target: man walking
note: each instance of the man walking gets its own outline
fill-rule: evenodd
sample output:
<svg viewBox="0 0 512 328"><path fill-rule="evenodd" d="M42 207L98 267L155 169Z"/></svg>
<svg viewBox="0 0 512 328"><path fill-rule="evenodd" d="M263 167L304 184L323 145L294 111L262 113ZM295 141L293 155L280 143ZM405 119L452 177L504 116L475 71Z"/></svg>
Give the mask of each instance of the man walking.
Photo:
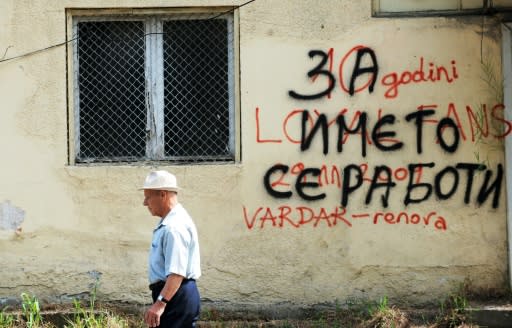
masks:
<svg viewBox="0 0 512 328"><path fill-rule="evenodd" d="M195 281L201 276L199 246L197 230L193 221L185 209L178 201L178 187L176 177L172 174L164 170L150 172L144 183L144 204L151 214L161 218L159 223L153 232L152 243L149 256L149 268L148 272L153 301L154 302L144 315L144 320L150 327L173 328L184 328L195 327L199 316L200 308L200 296Z"/></svg>

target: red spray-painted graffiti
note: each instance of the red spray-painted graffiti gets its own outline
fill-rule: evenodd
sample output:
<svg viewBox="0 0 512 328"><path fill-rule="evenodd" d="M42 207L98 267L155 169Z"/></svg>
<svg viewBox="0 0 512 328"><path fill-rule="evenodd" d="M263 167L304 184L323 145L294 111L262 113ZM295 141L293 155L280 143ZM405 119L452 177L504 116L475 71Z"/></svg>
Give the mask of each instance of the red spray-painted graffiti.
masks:
<svg viewBox="0 0 512 328"><path fill-rule="evenodd" d="M454 103L450 103L443 107L445 109L443 118L449 118L453 120L460 136L463 142L470 142L475 143L478 136L485 140L496 140L503 139L512 133L512 121L506 120L504 116L505 105L501 104L495 104L493 105L483 104L478 114L471 105L464 105L462 110ZM293 135L292 131L297 130L297 122L302 116L305 109L294 109L285 114L280 118L276 117L275 112L256 107L255 112L256 134L256 143L281 143L285 142L293 144L301 144L301 137ZM353 129L360 118L362 111L351 111L346 108L342 108L334 117L328 120L328 127L334 125L339 116L344 116L346 121L350 122L348 128ZM277 119L281 121L281 129L270 131L268 135L263 135L261 131L263 124L262 119L266 121L273 121ZM430 104L426 105L418 105L417 111L434 110L434 113L444 113L438 108L442 106L436 104ZM308 117L308 125L313 128L314 120L322 115L317 109L313 109L313 114ZM436 126L442 118L425 118L422 122L426 125ZM382 109L377 109L377 121L380 121L384 115ZM372 141L368 133L365 136L367 145L373 145ZM344 132L342 143L346 143L347 139L350 135L348 132ZM464 113L469 126L463 124L461 121ZM397 142L396 138L388 138L387 141L392 142ZM490 128L490 126L497 127L493 132Z"/></svg>
<svg viewBox="0 0 512 328"><path fill-rule="evenodd" d="M281 174L277 175L274 180L270 182L270 187L274 188L285 187L289 187L293 184L291 182L296 180L297 176L301 175L303 183L308 181L308 177L301 174L306 168L305 164L302 162L298 162L289 166L289 171L286 173L281 172ZM318 177L313 180L317 182L319 187L331 185L335 185L339 189L342 184L342 178L341 174L343 171L338 165L330 164L324 164L319 167L320 172ZM409 168L405 167L399 167L397 168L390 168L392 173L391 178L396 181L407 181L410 176ZM371 183L373 179L370 174L370 168L368 163L357 164L359 165L363 183ZM423 166L418 166L414 168L414 175L413 182L419 184L422 180L423 170L424 172ZM386 175L382 174L376 177L377 181L382 182L388 181L388 177ZM284 165L279 163L276 165Z"/></svg>
<svg viewBox="0 0 512 328"><path fill-rule="evenodd" d="M341 90L351 95L368 89L371 94L378 79L379 67L375 53L371 48L361 45L354 47L341 57L338 67L338 78ZM400 86L404 86L409 84L432 83L443 82L450 84L454 82L459 77L455 60L451 59L448 65L437 64L433 61L428 61L428 68L426 67L425 58L421 56L418 61L417 67L413 70L393 71L384 75L379 83L384 87L384 94L385 98L392 99L398 97ZM293 98L305 100L313 100L327 96L330 100L331 94L336 84L336 77L334 70L335 53L334 48L330 48L327 52L320 50L313 50L309 52L309 58L320 57L320 61L317 66L310 70L307 74L313 81L317 81L319 76L324 76L327 80L327 88L319 93L308 95L291 90L288 94ZM346 76L347 66L353 57L355 57L355 62L347 87ZM356 85L358 76L369 73L369 78L358 86ZM363 63L366 57L371 64L365 67Z"/></svg>
<svg viewBox="0 0 512 328"><path fill-rule="evenodd" d="M262 229L291 227L298 228L309 226L315 227L322 226L333 228L339 226L351 228L358 222L365 220L371 220L374 225L381 224L395 225L396 224L413 225L427 227L432 227L436 230L443 231L447 230L447 224L445 219L434 211L424 215L413 212L390 212L358 213L349 214L345 208L341 207L336 207L329 210L325 208L314 209L314 208L303 206L292 207L287 205L283 205L275 208L260 206L256 210L252 211L243 205L244 220L246 225L249 230L256 228Z"/></svg>

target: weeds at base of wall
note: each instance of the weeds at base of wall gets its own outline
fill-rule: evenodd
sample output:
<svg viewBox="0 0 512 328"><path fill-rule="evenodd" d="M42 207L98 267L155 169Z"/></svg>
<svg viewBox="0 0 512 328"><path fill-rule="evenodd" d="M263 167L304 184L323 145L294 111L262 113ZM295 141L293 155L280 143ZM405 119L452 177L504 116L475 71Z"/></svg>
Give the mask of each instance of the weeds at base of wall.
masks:
<svg viewBox="0 0 512 328"><path fill-rule="evenodd" d="M203 315L205 321L198 327L211 328L271 327L284 328L340 328L344 327L355 328L402 328L417 327L440 328L463 328L478 327L470 323L469 317L464 315L467 308L460 306L468 302L461 296L457 295L457 303L450 302L451 297L441 303L443 307L433 311L412 314L410 311L404 311L394 305L390 305L387 297L382 297L377 301L358 301L350 303L347 307L341 307L337 301L334 310L326 310L313 313L309 319L298 320L236 321L226 319L221 312L211 309ZM458 308L451 308L452 304L457 304Z"/></svg>
<svg viewBox="0 0 512 328"><path fill-rule="evenodd" d="M346 308L341 308L338 304L334 310L320 311L316 313L311 313L311 317L303 320L274 320L233 318L227 317L222 313L213 309L203 311L198 328L237 328L248 327L301 328L335 328L339 327L380 328L431 327L429 328L473 327L468 323L465 314L467 301L460 296L455 296L443 303L438 315L433 322L430 316L419 320L411 320L406 313L395 306L389 305L387 297L383 297L377 301L368 303L363 303ZM19 328L23 327L38 328L58 328L62 327L71 328L140 328L145 327L141 318L137 318L119 315L101 308L93 309L85 308L78 302L74 302L74 310L59 316L48 316L40 312L39 308L35 306L26 307L28 312L23 311L18 314L0 311L0 328ZM32 295L28 305L34 305L37 300Z"/></svg>
<svg viewBox="0 0 512 328"><path fill-rule="evenodd" d="M70 311L67 309L62 309L59 311L55 311L31 313L26 313L18 311L9 311L6 309L0 312L0 328L93 328L139 328L146 327L140 318L135 318L131 315L125 315L118 314L112 311L101 308L95 309L92 312L89 308L85 308L79 303L74 303L74 309ZM40 317L40 321L35 321L30 318L36 317Z"/></svg>
<svg viewBox="0 0 512 328"><path fill-rule="evenodd" d="M0 311L0 328L19 328L23 327L30 328L104 328L139 328L146 327L140 319L134 319L127 315L122 316L96 305L97 290L99 286L99 278L94 283L90 294L88 307L86 307L77 299L73 300L73 308L71 311L65 310L43 313L38 300L35 296L24 293L21 294L21 311L8 312L4 309Z"/></svg>
<svg viewBox="0 0 512 328"><path fill-rule="evenodd" d="M430 308L427 312L404 310L390 303L389 299L385 296L376 301L362 300L352 301L342 306L337 300L332 306L322 310L306 311L307 317L300 319L287 319L275 320L246 315L240 315L234 316L211 307L204 307L197 328L262 328L266 327L283 328L339 328L343 327L358 328L394 328L417 327L440 328L469 328L478 326L471 323L468 296L480 295L485 292L485 297L505 297L507 301L512 301L512 296L511 292L497 294L491 291L476 290L466 281L455 291L442 300L436 308ZM6 309L0 310L0 328L63 328L139 328L146 327L142 320L141 308L135 313L129 313L119 308L97 304L96 299L96 285L91 293L87 306L74 299L72 308L58 310L51 313L42 311L40 304L36 297L25 293L21 295L21 309Z"/></svg>

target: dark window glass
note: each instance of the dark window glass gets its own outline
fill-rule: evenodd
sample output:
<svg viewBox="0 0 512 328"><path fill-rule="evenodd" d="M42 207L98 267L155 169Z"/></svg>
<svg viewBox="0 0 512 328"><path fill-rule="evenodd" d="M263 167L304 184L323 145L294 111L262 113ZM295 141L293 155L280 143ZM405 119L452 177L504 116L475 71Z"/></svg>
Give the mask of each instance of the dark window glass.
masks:
<svg viewBox="0 0 512 328"><path fill-rule="evenodd" d="M228 40L227 21L220 19L210 20L184 20L168 21L164 23L164 70L165 92L165 156L180 157L210 156L217 157L231 157L229 143L229 100L228 77Z"/></svg>
<svg viewBox="0 0 512 328"><path fill-rule="evenodd" d="M111 159L127 157L145 157L145 132L146 118L145 95L144 54L144 26L142 22L108 21L110 22L83 22L78 24L79 37L78 44L79 76L78 80L79 96L79 111L80 123L79 127L80 151L77 155L78 160L86 160L90 158L101 159Z"/></svg>

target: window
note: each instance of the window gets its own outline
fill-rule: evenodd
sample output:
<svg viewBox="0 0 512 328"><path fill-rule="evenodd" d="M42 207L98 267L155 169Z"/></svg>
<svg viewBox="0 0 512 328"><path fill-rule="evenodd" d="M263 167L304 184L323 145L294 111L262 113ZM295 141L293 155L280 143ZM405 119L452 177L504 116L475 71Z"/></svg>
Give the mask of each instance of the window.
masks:
<svg viewBox="0 0 512 328"><path fill-rule="evenodd" d="M375 16L400 16L423 15L434 15L445 14L449 15L462 14L479 14L488 12L504 10L512 8L512 0L373 0L373 12Z"/></svg>
<svg viewBox="0 0 512 328"><path fill-rule="evenodd" d="M73 33L77 39L74 46L74 144L75 162L106 162L165 161L190 163L201 162L230 162L235 160L236 152L235 147L235 89L233 14L200 14L145 16L73 17Z"/></svg>

